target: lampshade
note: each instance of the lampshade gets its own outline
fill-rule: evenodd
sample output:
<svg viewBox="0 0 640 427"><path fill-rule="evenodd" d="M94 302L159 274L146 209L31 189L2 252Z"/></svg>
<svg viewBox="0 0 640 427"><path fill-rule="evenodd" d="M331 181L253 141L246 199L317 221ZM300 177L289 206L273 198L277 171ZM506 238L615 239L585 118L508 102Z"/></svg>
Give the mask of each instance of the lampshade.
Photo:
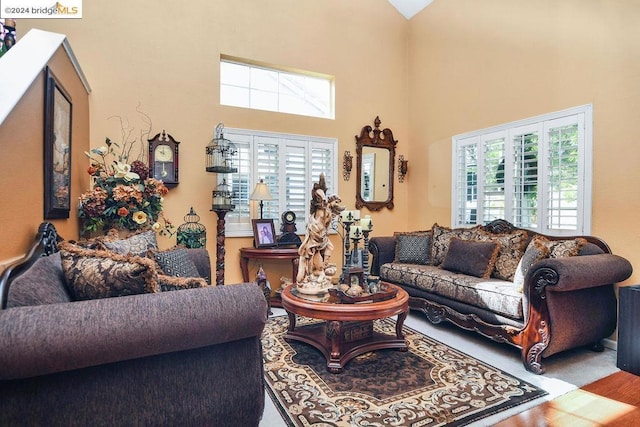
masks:
<svg viewBox="0 0 640 427"><path fill-rule="evenodd" d="M267 185L264 183L263 179L260 179L259 183L257 183L255 188L253 192L250 197L250 200L261 200L259 201L268 200L273 200Z"/></svg>

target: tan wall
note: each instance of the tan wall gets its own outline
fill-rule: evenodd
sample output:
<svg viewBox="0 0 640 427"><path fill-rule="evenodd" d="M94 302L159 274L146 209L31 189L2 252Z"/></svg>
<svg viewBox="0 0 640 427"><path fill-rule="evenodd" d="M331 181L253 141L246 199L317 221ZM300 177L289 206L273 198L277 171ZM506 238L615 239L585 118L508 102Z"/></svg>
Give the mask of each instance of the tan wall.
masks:
<svg viewBox="0 0 640 427"><path fill-rule="evenodd" d="M138 104L153 121L152 134L165 130L180 142L180 183L166 198L166 214L178 226L192 205L208 230L208 249L214 258L216 215L210 211L214 176L206 173L204 151L218 122L224 122L224 126L338 138L339 142L339 166L345 149L355 153L355 135L379 114L384 127L390 127L399 141L398 152L408 151L407 22L387 1L351 0L301 1L297 0L251 1L191 1L187 6L176 9L176 4L167 0L138 2L115 0L107 5L100 2L85 2L82 20L20 20L19 32L23 33L32 27L66 34L91 85L91 146L102 145L106 135L119 142L119 122L107 118L116 115L127 117L138 130L140 125L135 109ZM219 105L219 58L221 54L333 75L336 79L336 120L329 120L228 107ZM407 221L408 184L397 185L396 209L373 214L376 233L389 234ZM252 238L226 238L226 282L231 283L241 280L238 249L252 244ZM354 175L348 183L339 178L338 193L349 208L354 209L356 180ZM291 275L289 266L264 265L271 282L277 282L281 274Z"/></svg>
<svg viewBox="0 0 640 427"><path fill-rule="evenodd" d="M44 70L33 83L25 95L0 127L0 144L2 148L0 182L0 192L2 199L0 213L0 233L4 242L0 247L0 260L9 260L23 255L32 243L39 224L44 220L44 183L43 156L44 114ZM79 194L88 186L88 179L84 151L88 149L89 133L89 107L86 91L62 47L59 47L48 64L53 73L72 99L72 149L71 200L72 208L69 219L47 220L53 223L61 235L69 239L78 239L78 219L74 208Z"/></svg>
<svg viewBox="0 0 640 427"><path fill-rule="evenodd" d="M587 103L594 104L594 173L592 233L607 239L615 252L638 264L640 256L634 253L640 236L631 218L640 202L632 183L638 182L640 173L633 163L640 149L633 138L640 105L640 27L636 25L640 5L633 1L556 1L520 2L501 0L438 0L408 22L386 2L364 0L309 2L286 0L244 2L242 7L231 1L196 1L176 15L172 2L128 2L117 0L104 7L94 3L85 4L83 20L21 20L19 30L24 33L32 26L66 34L91 84L91 145L101 145L106 135L118 139L120 126L109 116L126 116L137 126L135 108L138 104L153 120L153 133L165 129L181 142L181 184L167 196L167 214L177 225L193 204L209 233L209 249L214 257L215 215L209 211L214 178L204 172L204 149L218 121L228 126L335 137L340 141L339 158L345 150L355 151L354 135L378 114L384 127L390 127L399 141L397 151L409 159L409 174L404 184L395 183L396 209L374 213L375 236L402 229L423 229L435 223L450 224L451 186L451 136L461 133ZM220 106L218 86L220 53L276 64L336 75L336 120L325 120ZM238 248L252 244L250 238L227 238L227 281L239 281ZM352 209L356 186L353 175L349 182L339 181L338 193ZM289 272L286 266L272 274L266 265L271 280ZM637 273L628 282L638 281Z"/></svg>
<svg viewBox="0 0 640 427"><path fill-rule="evenodd" d="M636 266L640 266L640 226L635 223L635 213L640 209L640 194L637 188L640 172L635 163L640 156L636 127L640 113L640 4L636 1L618 1L544 0L532 2L499 0L437 0L410 21L409 75L410 99L410 133L412 141L409 154L412 196L409 201L409 210L421 214L409 216L409 229L426 228L436 222L450 225L451 209L451 137L458 134L592 102L594 111L593 217L591 234L603 237L616 253L627 258ZM639 282L639 269L625 284Z"/></svg>

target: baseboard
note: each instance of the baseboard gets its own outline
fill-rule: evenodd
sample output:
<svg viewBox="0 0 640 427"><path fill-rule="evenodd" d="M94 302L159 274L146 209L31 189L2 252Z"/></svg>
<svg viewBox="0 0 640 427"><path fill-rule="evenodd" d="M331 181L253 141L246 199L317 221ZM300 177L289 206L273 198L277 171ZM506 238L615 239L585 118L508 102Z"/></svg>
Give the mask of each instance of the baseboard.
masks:
<svg viewBox="0 0 640 427"><path fill-rule="evenodd" d="M603 345L604 347L612 350L617 351L617 341L615 341L611 339L604 339L603 341Z"/></svg>

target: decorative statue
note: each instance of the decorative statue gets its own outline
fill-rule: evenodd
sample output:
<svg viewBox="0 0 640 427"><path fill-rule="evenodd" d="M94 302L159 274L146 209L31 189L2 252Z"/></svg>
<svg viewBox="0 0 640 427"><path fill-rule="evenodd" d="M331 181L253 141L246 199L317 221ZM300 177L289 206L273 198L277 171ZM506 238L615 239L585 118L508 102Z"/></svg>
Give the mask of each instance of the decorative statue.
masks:
<svg viewBox="0 0 640 427"><path fill-rule="evenodd" d="M331 277L335 275L338 270L336 264L329 262L333 249L333 245L328 237L328 233L333 217L343 211L345 207L340 205L341 199L336 195L326 196L327 189L324 174L320 174L319 183L314 183L310 205L310 214L308 222L306 235L298 251L300 256L297 279L297 289L303 293L316 294L326 292L332 285Z"/></svg>

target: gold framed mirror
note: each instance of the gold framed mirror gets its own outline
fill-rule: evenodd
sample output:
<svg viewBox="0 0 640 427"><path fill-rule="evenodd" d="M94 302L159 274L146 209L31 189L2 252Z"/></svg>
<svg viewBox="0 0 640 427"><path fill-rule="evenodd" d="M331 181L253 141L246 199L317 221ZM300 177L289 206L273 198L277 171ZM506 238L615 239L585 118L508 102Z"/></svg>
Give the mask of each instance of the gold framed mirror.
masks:
<svg viewBox="0 0 640 427"><path fill-rule="evenodd" d="M357 181L356 196L356 209L364 207L372 211L377 211L383 208L393 209L393 182L395 158L395 147L397 142L393 137L393 133L389 128L379 129L381 122L378 116L374 120L374 128L367 124L356 137Z"/></svg>

